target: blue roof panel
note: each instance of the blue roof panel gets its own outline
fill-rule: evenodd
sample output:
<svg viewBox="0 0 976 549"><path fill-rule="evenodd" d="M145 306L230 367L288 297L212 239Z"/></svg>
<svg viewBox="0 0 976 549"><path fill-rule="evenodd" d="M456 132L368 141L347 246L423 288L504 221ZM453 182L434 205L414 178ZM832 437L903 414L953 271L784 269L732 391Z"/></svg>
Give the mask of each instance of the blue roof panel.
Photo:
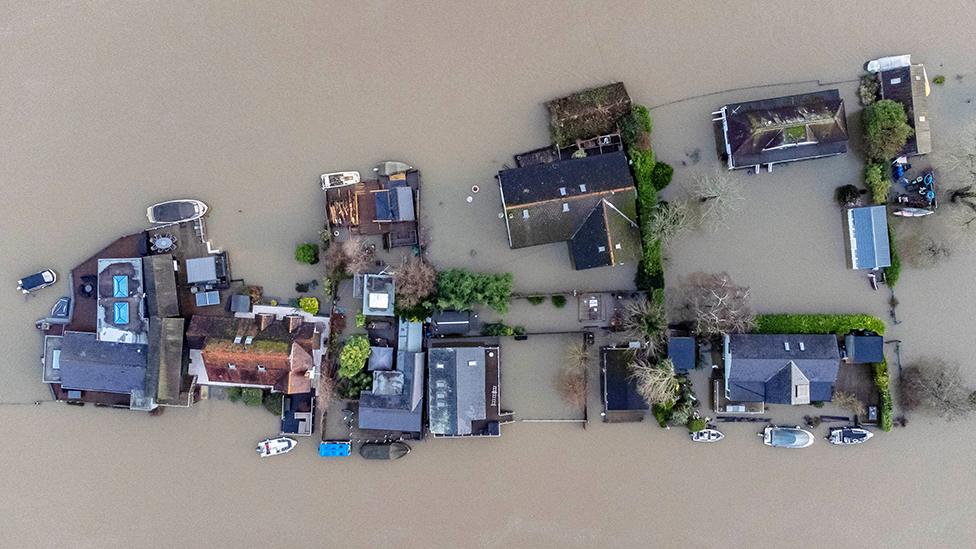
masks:
<svg viewBox="0 0 976 549"><path fill-rule="evenodd" d="M854 208L850 210L851 220L851 237L853 248L852 255L853 269L871 269L891 266L886 210L885 206L873 206L871 207Z"/></svg>

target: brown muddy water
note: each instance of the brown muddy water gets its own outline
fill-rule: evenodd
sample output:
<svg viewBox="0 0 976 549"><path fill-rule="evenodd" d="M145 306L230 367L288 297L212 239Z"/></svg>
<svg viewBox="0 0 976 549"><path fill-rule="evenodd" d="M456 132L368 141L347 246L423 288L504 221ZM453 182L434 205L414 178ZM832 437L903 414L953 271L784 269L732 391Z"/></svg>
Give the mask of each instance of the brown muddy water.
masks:
<svg viewBox="0 0 976 549"><path fill-rule="evenodd" d="M914 416L910 426L848 451L819 444L804 452L784 453L762 447L750 426L733 425L721 445L695 447L680 433L645 424L579 426L523 423L508 426L500 440L426 441L407 459L394 464L320 460L308 442L288 457L265 461L253 457L253 442L277 429L269 413L215 401L153 418L141 414L54 405L15 405L49 397L38 368L40 338L31 324L67 289L63 282L27 301L13 293L14 279L48 265L63 273L115 237L142 227L145 206L165 197L193 195L211 204L210 236L231 254L235 274L283 296L316 272L296 266L291 256L295 242L315 238L323 216L317 174L338 169L367 169L378 159L404 159L423 169L426 219L437 265L513 270L519 291L614 288L629 284L632 271L571 273L564 246L508 251L492 176L514 154L546 143L544 100L587 86L623 79L635 99L652 106L733 88L805 81L851 81L866 58L908 52L948 82L931 96L935 148L945 148L974 116L973 2L947 0L938 2L836 2L789 6L763 2L594 5L582 2L288 4L263 2L3 2L0 6L0 218L2 335L0 438L9 446L0 461L0 547L217 547L261 543L269 546L546 547L726 546L972 547L975 442L951 434L972 431L974 421L946 424ZM858 179L859 157L855 153L741 178L748 201L726 231L690 234L669 248L668 284L695 270L725 270L754 289L754 304L760 311L863 311L886 316L886 297L845 267L841 218L830 200L834 187ZM905 270L898 290L900 323L888 335L904 341L903 360L934 354L964 365L971 376L976 255L969 249L934 271ZM726 101L816 87L811 84L719 94L656 108L654 142L660 157L678 166L670 198L698 173L717 168L708 114ZM503 378L503 403L533 397L504 379L535 379L524 371ZM843 84L853 131L857 125L853 83ZM475 183L482 188L469 206L464 200ZM503 369L532 368L532 363L505 363Z"/></svg>

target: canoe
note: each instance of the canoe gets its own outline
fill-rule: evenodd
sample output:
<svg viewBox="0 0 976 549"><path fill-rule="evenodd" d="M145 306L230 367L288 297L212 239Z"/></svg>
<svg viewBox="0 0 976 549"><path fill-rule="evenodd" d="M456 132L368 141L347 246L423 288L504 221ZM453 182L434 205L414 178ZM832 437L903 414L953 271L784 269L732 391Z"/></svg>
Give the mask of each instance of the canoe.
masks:
<svg viewBox="0 0 976 549"><path fill-rule="evenodd" d="M814 443L814 438L813 434L799 427L766 426L759 435L763 440L764 444L768 446L781 448L796 449L808 447Z"/></svg>
<svg viewBox="0 0 976 549"><path fill-rule="evenodd" d="M724 438L724 434L715 429L709 429L707 428L702 430L690 433L691 440L695 442L710 443L719 441Z"/></svg>
<svg viewBox="0 0 976 549"><path fill-rule="evenodd" d="M365 459L386 460L391 460L400 459L411 451L410 445L402 442L394 442L390 443L366 443L361 446L359 450L360 455Z"/></svg>
<svg viewBox="0 0 976 549"><path fill-rule="evenodd" d="M385 161L380 163L372 170L379 175L385 176L389 176L409 171L413 169L413 167L403 162L397 161Z"/></svg>
<svg viewBox="0 0 976 549"><path fill-rule="evenodd" d="M256 450L259 455L263 458L283 454L289 452L297 445L296 441L287 437L279 437L264 440L258 443Z"/></svg>
<svg viewBox="0 0 976 549"><path fill-rule="evenodd" d="M841 428L832 428L826 438L830 444L839 445L854 445L864 443L875 435L866 429L855 427L845 427Z"/></svg>
<svg viewBox="0 0 976 549"><path fill-rule="evenodd" d="M173 224L197 220L207 213L209 207L199 200L191 199L179 199L162 202L151 206L147 209L147 217L152 224Z"/></svg>

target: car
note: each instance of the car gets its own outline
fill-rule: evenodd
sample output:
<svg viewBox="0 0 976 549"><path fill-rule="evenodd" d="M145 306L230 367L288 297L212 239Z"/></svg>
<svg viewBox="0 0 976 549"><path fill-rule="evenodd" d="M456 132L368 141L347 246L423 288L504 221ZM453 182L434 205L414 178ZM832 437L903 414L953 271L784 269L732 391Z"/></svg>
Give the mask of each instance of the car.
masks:
<svg viewBox="0 0 976 549"><path fill-rule="evenodd" d="M797 426L793 427L789 427L768 425L764 429L758 436L762 437L765 445L773 447L796 449L808 447L814 443L815 438L813 434Z"/></svg>
<svg viewBox="0 0 976 549"><path fill-rule="evenodd" d="M55 284L57 280L57 275L52 269L47 269L25 277L18 281L18 289L24 294L29 294L35 291Z"/></svg>

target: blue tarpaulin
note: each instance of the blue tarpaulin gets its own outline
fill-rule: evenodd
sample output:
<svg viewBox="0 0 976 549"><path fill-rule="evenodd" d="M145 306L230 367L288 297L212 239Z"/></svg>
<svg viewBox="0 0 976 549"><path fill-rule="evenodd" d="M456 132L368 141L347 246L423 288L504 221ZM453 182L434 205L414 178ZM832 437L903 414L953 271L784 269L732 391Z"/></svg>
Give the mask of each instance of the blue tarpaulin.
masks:
<svg viewBox="0 0 976 549"><path fill-rule="evenodd" d="M345 457L350 455L351 446L351 442L320 442L319 453L320 457Z"/></svg>

